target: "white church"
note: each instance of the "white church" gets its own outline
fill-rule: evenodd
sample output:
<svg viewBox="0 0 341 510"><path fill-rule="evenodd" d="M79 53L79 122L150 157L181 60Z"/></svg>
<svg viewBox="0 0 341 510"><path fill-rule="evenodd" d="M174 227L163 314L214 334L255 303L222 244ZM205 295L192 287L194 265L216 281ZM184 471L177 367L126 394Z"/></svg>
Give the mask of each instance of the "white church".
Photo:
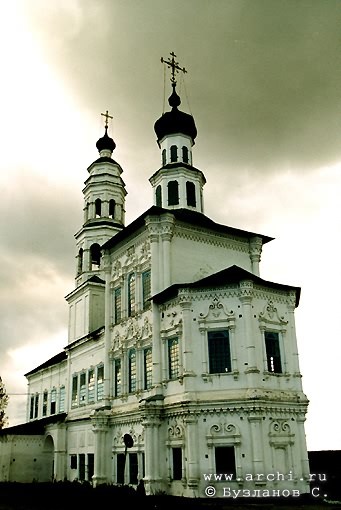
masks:
<svg viewBox="0 0 341 510"><path fill-rule="evenodd" d="M150 178L154 204L129 225L125 225L125 198L127 193L120 165L112 158L116 143L108 135L108 112L106 116L104 135L96 144L100 156L88 167L84 190L84 223L76 234L77 260L75 287L66 297L69 308L68 342L63 351L26 374L28 385L27 422L0 431L0 481L37 482L71 480L88 481L94 484L128 484L134 486L142 479L148 495L162 490L172 496L205 497L207 485L221 497L224 489L254 493L290 491L309 492L309 467L304 427L308 401L303 392L295 329L295 312L300 296L300 288L262 280L259 267L263 245L273 240L269 237L217 223L204 214L204 173L193 165L193 148L197 132L193 117L181 111L175 76L181 69L171 53L171 59L163 62L171 68L172 93L169 98L170 109L155 122L155 130L162 165Z"/></svg>

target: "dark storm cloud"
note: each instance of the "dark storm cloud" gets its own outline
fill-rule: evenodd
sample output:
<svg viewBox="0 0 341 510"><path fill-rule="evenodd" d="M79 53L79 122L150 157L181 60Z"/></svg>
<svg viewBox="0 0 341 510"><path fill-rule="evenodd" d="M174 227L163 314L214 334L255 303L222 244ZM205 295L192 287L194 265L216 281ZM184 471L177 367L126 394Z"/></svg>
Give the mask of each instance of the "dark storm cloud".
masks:
<svg viewBox="0 0 341 510"><path fill-rule="evenodd" d="M0 300L1 348L3 353L9 348L13 348L52 334L60 330L62 324L66 325L67 317L67 307L63 297L69 291L73 281L75 248L73 240L77 220L81 221L81 207L67 189L58 187L31 171L17 176L11 184L11 191L5 187L5 192L0 205L0 230L2 234L0 240Z"/></svg>
<svg viewBox="0 0 341 510"><path fill-rule="evenodd" d="M213 153L216 162L223 161L229 174L240 168L247 167L259 172L299 167L300 171L334 163L339 156L337 103L338 99L338 1L294 0L189 0L102 1L96 3L84 0L75 7L34 11L30 20L37 36L44 41L46 54L85 107L98 111L106 100L115 106L116 128L135 138L140 155L147 152L154 142L153 123L161 112L163 99L163 73L158 59L174 49L182 65L190 69L187 79L191 105L199 130L197 156L202 165L208 165ZM186 109L186 96L183 90L183 104Z"/></svg>

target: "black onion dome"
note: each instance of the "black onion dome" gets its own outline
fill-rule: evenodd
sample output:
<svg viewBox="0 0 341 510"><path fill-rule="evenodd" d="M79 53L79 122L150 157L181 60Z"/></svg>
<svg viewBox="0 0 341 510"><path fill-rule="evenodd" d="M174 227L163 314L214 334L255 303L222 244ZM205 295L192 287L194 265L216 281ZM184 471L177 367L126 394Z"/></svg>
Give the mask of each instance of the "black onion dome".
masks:
<svg viewBox="0 0 341 510"><path fill-rule="evenodd" d="M173 91L168 101L173 110L164 114L155 122L154 127L158 142L163 139L167 135L181 133L191 137L193 142L197 135L197 130L195 124L194 119L191 115L181 111L177 108L181 103L180 97L178 95L175 90L175 86L173 86Z"/></svg>
<svg viewBox="0 0 341 510"><path fill-rule="evenodd" d="M109 150L113 152L116 146L115 142L112 138L108 136L107 131L107 127L105 127L105 132L104 136L97 141L96 146L99 152L99 153L103 150Z"/></svg>

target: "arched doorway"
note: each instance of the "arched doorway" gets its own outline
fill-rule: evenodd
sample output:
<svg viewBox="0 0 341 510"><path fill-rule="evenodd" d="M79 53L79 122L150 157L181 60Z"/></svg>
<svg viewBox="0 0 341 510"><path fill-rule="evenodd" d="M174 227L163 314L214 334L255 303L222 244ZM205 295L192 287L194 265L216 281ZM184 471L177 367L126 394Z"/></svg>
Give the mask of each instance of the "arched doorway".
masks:
<svg viewBox="0 0 341 510"><path fill-rule="evenodd" d="M43 453L44 463L44 481L53 481L54 477L54 443L53 439L51 435L49 435L45 437Z"/></svg>

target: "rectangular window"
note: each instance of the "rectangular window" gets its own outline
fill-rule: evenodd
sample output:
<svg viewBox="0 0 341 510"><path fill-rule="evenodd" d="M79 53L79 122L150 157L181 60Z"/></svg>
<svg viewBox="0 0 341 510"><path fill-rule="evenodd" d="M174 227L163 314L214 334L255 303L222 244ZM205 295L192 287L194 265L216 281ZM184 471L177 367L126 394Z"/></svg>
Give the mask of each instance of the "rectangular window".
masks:
<svg viewBox="0 0 341 510"><path fill-rule="evenodd" d="M80 481L84 481L85 479L85 454L79 454L79 457L78 478Z"/></svg>
<svg viewBox="0 0 341 510"><path fill-rule="evenodd" d="M34 395L32 395L30 401L30 419L33 419L34 417L34 405L35 399Z"/></svg>
<svg viewBox="0 0 341 510"><path fill-rule="evenodd" d="M71 455L70 458L70 468L73 469L77 469L77 455Z"/></svg>
<svg viewBox="0 0 341 510"><path fill-rule="evenodd" d="M97 400L102 400L104 395L104 366L102 365L97 368Z"/></svg>
<svg viewBox="0 0 341 510"><path fill-rule="evenodd" d="M135 274L131 273L128 278L128 317L132 316L135 312L135 297L136 283Z"/></svg>
<svg viewBox="0 0 341 510"><path fill-rule="evenodd" d="M176 379L179 375L179 349L178 338L168 339L168 361L169 375L169 379Z"/></svg>
<svg viewBox="0 0 341 510"><path fill-rule="evenodd" d="M130 453L129 456L129 483L132 484L136 485L138 482L138 477L137 479L138 473L138 460L137 453Z"/></svg>
<svg viewBox="0 0 341 510"><path fill-rule="evenodd" d="M46 391L44 391L43 396L43 400L42 415L43 417L47 416L48 397L48 392Z"/></svg>
<svg viewBox="0 0 341 510"><path fill-rule="evenodd" d="M88 374L88 403L93 403L95 400L95 373L94 369L89 369Z"/></svg>
<svg viewBox="0 0 341 510"><path fill-rule="evenodd" d="M231 372L231 359L230 350L229 335L227 330L220 331L208 331L208 343L209 365L209 373L222 373Z"/></svg>
<svg viewBox="0 0 341 510"><path fill-rule="evenodd" d="M135 392L136 390L136 352L135 350L131 350L129 351L128 364L128 373L129 381L128 379L129 387L129 393Z"/></svg>
<svg viewBox="0 0 341 510"><path fill-rule="evenodd" d="M34 410L34 418L38 418L39 408L39 394L37 394L35 395Z"/></svg>
<svg viewBox="0 0 341 510"><path fill-rule="evenodd" d="M176 448L172 448L172 476L173 480L181 480L182 478L182 448L178 447L174 447Z"/></svg>
<svg viewBox="0 0 341 510"><path fill-rule="evenodd" d="M78 375L74 375L72 379L72 394L71 399L72 397L71 403L71 407L73 408L78 406Z"/></svg>
<svg viewBox="0 0 341 510"><path fill-rule="evenodd" d="M235 479L236 475L235 456L235 451L234 446L226 446L222 447L215 447L215 473L220 474L225 474L230 475L231 473Z"/></svg>
<svg viewBox="0 0 341 510"><path fill-rule="evenodd" d="M125 466L125 455L124 453L120 453L118 454L117 455L117 484L124 484L125 482L124 476Z"/></svg>
<svg viewBox="0 0 341 510"><path fill-rule="evenodd" d="M51 394L50 410L50 414L52 415L56 413L56 400L57 394L56 389L52 389Z"/></svg>
<svg viewBox="0 0 341 510"><path fill-rule="evenodd" d="M115 375L114 376L115 386L114 391L115 389L115 396L120 396L122 391L122 383L121 364L121 359L115 359L114 364Z"/></svg>
<svg viewBox="0 0 341 510"><path fill-rule="evenodd" d="M151 388L152 384L152 348L148 348L144 350L144 389L148 389Z"/></svg>
<svg viewBox="0 0 341 510"><path fill-rule="evenodd" d="M60 389L59 409L59 412L64 412L65 410L65 388L63 385Z"/></svg>
<svg viewBox="0 0 341 510"><path fill-rule="evenodd" d="M122 295L121 291L121 287L119 287L114 290L114 323L116 324L121 321L122 315L122 306L121 295Z"/></svg>
<svg viewBox="0 0 341 510"><path fill-rule="evenodd" d="M84 372L83 371L80 375L80 384L79 401L80 405L82 405L86 404L86 373Z"/></svg>
<svg viewBox="0 0 341 510"><path fill-rule="evenodd" d="M149 270L142 273L142 284L143 304L143 310L148 310L146 309L150 308L150 304L151 304L149 299L151 296L151 271Z"/></svg>
<svg viewBox="0 0 341 510"><path fill-rule="evenodd" d="M91 453L87 455L88 465L87 481L91 481L94 474L94 455L95 454Z"/></svg>
<svg viewBox="0 0 341 510"><path fill-rule="evenodd" d="M267 367L269 372L278 373L282 373L281 357L280 353L279 338L279 334L276 332L272 332L266 331L265 333L264 331L266 349L267 361Z"/></svg>

